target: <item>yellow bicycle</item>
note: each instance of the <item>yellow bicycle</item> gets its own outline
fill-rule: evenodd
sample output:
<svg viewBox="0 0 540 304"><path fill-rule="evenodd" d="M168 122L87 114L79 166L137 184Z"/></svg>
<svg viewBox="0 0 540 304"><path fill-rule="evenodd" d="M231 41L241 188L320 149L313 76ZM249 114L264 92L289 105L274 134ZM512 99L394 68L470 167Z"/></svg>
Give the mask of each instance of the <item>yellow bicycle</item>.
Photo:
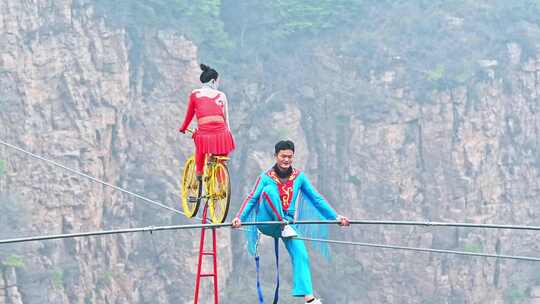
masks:
<svg viewBox="0 0 540 304"><path fill-rule="evenodd" d="M229 208L230 200L231 187L228 169L225 162L230 158L222 156L206 155L204 171L201 181L196 178L196 169L194 156L189 157L185 163L182 178L182 208L186 216L190 218L194 217L197 213L201 203L201 200L205 200L208 205L210 213L210 218L213 223L223 223L226 219ZM191 133L194 131L187 129Z"/></svg>

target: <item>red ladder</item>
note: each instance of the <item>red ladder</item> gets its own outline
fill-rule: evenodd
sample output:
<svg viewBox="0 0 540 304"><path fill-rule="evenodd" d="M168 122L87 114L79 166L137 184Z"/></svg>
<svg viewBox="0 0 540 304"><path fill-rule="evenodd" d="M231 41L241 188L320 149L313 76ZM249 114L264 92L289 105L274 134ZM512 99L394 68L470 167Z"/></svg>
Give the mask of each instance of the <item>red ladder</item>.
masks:
<svg viewBox="0 0 540 304"><path fill-rule="evenodd" d="M214 293L214 304L218 304L218 284L217 261L216 228L202 228L201 233L198 263L195 292L194 304L198 304L199 300L200 281L202 277L213 277ZM212 256L213 264L213 273L205 273L201 274L202 264L204 256ZM212 229L212 240L213 246L212 251L208 252L204 252L205 237L205 233L207 229ZM207 224L207 214L208 204L204 205L202 224Z"/></svg>

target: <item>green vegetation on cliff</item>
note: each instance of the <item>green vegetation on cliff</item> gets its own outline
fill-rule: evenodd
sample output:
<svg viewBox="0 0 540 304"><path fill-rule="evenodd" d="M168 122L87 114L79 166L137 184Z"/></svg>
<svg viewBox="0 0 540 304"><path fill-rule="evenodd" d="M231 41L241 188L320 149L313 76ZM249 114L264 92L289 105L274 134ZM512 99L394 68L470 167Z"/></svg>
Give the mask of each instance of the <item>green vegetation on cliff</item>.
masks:
<svg viewBox="0 0 540 304"><path fill-rule="evenodd" d="M106 19L139 33L149 29L174 29L185 34L199 45L203 57L223 64L277 59L286 55L291 56L295 49L305 50L321 45L334 47L337 55L355 58L366 75L371 70L383 70L398 63L408 69L407 85L417 91L449 87L463 84L475 77L483 77L485 65L490 65L497 73L504 74L507 61L508 43L515 42L522 47L522 56L526 57L535 53L540 46L533 41L540 41L540 1L525 0L513 1L499 0L487 1L459 0L455 1L427 0L408 1L340 0L333 1L287 0L272 1L252 0L165 0L135 1L125 0L111 1L97 0L98 10Z"/></svg>

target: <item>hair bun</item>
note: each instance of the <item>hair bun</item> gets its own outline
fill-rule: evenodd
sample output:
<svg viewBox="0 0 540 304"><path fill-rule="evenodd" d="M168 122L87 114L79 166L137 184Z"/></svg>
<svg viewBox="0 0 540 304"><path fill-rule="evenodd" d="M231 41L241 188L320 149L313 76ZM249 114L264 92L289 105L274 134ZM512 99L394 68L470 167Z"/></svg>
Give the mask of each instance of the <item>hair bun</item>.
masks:
<svg viewBox="0 0 540 304"><path fill-rule="evenodd" d="M209 66L204 64L200 64L200 69L201 67L202 72L200 76L200 80L202 83L206 83L212 79L217 80L217 79L219 75L216 70L215 70Z"/></svg>
<svg viewBox="0 0 540 304"><path fill-rule="evenodd" d="M205 72L210 69L210 67L204 64L200 64L200 67L203 72Z"/></svg>

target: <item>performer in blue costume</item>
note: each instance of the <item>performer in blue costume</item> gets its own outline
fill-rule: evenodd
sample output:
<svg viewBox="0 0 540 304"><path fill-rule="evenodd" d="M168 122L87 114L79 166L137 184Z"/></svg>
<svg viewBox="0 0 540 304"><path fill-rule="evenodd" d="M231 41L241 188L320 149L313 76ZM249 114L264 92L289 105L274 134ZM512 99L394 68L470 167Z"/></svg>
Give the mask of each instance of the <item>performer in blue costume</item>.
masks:
<svg viewBox="0 0 540 304"><path fill-rule="evenodd" d="M338 220L341 226L349 226L348 218L337 214L330 206L324 197L316 191L304 173L292 167L295 149L292 141L279 141L275 146L275 154L276 164L270 169L259 176L253 189L243 203L232 223L233 228L241 227L242 222L247 220L266 221L283 221L285 225L258 225L258 230L264 234L276 238L282 238L291 258L293 270L293 286L292 295L296 297L303 297L307 304L321 304L321 301L313 296L312 284L308 253L303 241L295 238L298 234L308 237L314 236L314 227L302 227L314 225L289 225L285 223L297 220L311 220L315 219ZM247 228L252 233L248 237L248 247L254 252L254 242L257 238L257 230ZM325 227L315 227L317 236L320 236Z"/></svg>

